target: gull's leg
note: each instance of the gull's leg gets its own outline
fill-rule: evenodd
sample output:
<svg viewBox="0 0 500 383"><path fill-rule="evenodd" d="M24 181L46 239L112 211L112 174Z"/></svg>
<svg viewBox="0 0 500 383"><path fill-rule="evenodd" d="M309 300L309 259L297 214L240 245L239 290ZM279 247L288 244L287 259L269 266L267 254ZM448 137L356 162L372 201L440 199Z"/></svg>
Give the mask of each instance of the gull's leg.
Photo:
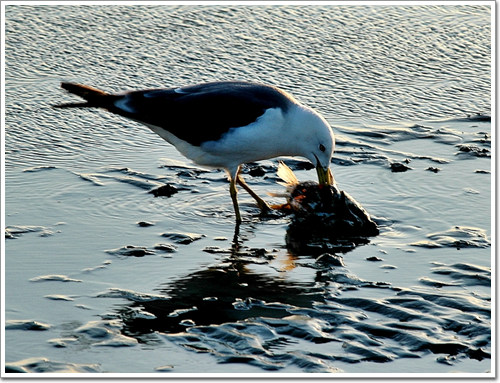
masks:
<svg viewBox="0 0 500 383"><path fill-rule="evenodd" d="M231 177L230 182L230 194L232 199L236 217L236 220L238 223L242 221L237 198L236 179Z"/></svg>
<svg viewBox="0 0 500 383"><path fill-rule="evenodd" d="M237 199L237 197L236 180L232 178L230 181L230 194L232 199L236 217L236 222L241 222L241 216Z"/></svg>
<svg viewBox="0 0 500 383"><path fill-rule="evenodd" d="M270 211L272 210L266 202L261 198L249 187L241 176L238 171L236 175L237 182L256 200L257 204L261 211L261 212L265 213Z"/></svg>
<svg viewBox="0 0 500 383"><path fill-rule="evenodd" d="M237 198L237 191L236 184L240 168L239 166L235 171L232 172L228 169L227 171L229 175L230 185L230 193L232 200L236 218L236 222L239 223L242 221Z"/></svg>

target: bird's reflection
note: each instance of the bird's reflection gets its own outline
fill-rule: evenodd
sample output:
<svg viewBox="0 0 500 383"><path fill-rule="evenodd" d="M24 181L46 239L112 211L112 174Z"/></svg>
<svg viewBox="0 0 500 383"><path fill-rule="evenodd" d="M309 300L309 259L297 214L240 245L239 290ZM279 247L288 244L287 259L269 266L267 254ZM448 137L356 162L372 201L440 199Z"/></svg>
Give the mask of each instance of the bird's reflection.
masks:
<svg viewBox="0 0 500 383"><path fill-rule="evenodd" d="M312 256L318 256L326 252L338 254L344 254L349 252L362 245L368 244L371 241L366 237L362 236L354 237L337 237L334 232L329 233L325 230L321 231L296 222L292 222L287 229L285 238L287 250L294 256L301 256L305 254Z"/></svg>
<svg viewBox="0 0 500 383"><path fill-rule="evenodd" d="M142 335L154 332L175 333L185 331L188 326L214 325L242 320L246 318L261 316L279 318L290 314L285 310L290 305L304 307L310 307L313 301L322 299L320 290L314 288L314 280L307 283L295 283L279 276L259 273L248 267L253 263L267 263L273 259L274 255L266 253L260 249L250 249L245 246L245 240L253 234L247 226L242 234L239 224L235 228L233 240L229 248L222 250L228 255L218 264L185 276L173 282L169 281L159 287L158 292L166 297L143 302L130 302L118 310L124 325L123 331L125 335L136 337L140 340ZM153 315L155 319L141 317L135 314L139 309ZM278 302L280 304L266 305L270 302Z"/></svg>
<svg viewBox="0 0 500 383"><path fill-rule="evenodd" d="M283 279L278 279L249 271L244 262L233 260L232 261L191 274L171 284L166 284L159 289L168 298L142 302L131 302L130 306L122 308L121 313L127 335L133 336L152 332L175 333L185 331L187 326L193 326L214 325L242 320L248 318L261 316L279 318L290 315L287 309L288 305L303 307L311 307L313 301L322 300L321 291L314 291L313 283L300 285L295 285ZM154 315L157 319L142 319L135 316L128 317L131 308L138 308ZM279 304L267 305L271 302L279 302Z"/></svg>
<svg viewBox="0 0 500 383"><path fill-rule="evenodd" d="M257 264L269 264L277 256L273 253L269 253L262 249L249 249L244 242L253 235L252 228L245 227L246 232L242 232L237 224L231 246L221 252L228 254L219 264L185 276L173 282L170 281L160 286L157 290L166 297L138 302L133 301L117 310L124 324L123 331L125 335L132 336L140 340L142 335L154 332L167 333L177 333L185 331L188 327L197 326L215 325L257 317L281 318L290 315L289 307L311 308L314 302L323 302L325 284L318 283L319 279L302 282L287 279L286 272L295 268L295 260L301 257L310 257L312 264L320 252L306 255L297 253L305 246L299 246L300 240L294 241L293 233L287 235L288 255L282 262L281 273L264 273L255 271L251 266ZM134 314L139 310L154 316L143 317Z"/></svg>

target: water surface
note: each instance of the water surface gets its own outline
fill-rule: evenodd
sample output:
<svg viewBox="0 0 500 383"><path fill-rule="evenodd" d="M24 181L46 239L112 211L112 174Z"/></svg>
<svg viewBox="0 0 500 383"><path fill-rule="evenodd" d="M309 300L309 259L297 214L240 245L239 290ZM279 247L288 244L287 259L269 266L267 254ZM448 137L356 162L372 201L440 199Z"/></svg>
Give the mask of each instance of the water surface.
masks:
<svg viewBox="0 0 500 383"><path fill-rule="evenodd" d="M491 370L491 98L491 7L482 5L393 6L188 6L6 5L5 152L5 361L10 372L225 373L475 373L487 376ZM53 110L50 105L72 99L59 90L60 81L76 81L110 91L193 84L204 81L234 79L276 84L324 115L335 131L338 146L331 166L339 186L362 204L379 224L381 234L341 255L345 266L335 266L319 256L336 251L327 243L303 243L289 234L290 217L261 218L250 197L239 193L244 223L237 229L224 172L200 170L144 126L98 110ZM277 160L269 160L245 167L245 179L261 195L284 190L276 181ZM314 179L313 171L303 170L301 159L285 159L301 180ZM154 197L149 191L167 183L179 190L170 197ZM410 168L403 172L392 171L402 165ZM285 201L268 197L272 203Z"/></svg>

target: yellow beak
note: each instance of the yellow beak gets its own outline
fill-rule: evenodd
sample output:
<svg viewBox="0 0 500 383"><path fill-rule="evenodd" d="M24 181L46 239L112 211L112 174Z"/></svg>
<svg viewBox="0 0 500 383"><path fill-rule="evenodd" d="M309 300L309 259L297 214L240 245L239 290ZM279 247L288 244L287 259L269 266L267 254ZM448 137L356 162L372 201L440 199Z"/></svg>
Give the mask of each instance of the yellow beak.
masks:
<svg viewBox="0 0 500 383"><path fill-rule="evenodd" d="M327 185L333 185L335 182L333 175L329 167L325 168L321 166L317 166L316 168L318 176L318 180L320 184Z"/></svg>

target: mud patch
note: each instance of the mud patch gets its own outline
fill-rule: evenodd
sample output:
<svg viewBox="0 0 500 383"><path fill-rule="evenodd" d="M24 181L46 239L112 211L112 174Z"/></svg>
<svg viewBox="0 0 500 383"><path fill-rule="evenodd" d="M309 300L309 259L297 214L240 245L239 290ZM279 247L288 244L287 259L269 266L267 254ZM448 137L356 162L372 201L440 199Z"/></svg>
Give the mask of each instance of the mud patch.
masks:
<svg viewBox="0 0 500 383"><path fill-rule="evenodd" d="M38 331L45 331L51 328L51 325L33 320L7 320L5 324L5 330L17 330Z"/></svg>
<svg viewBox="0 0 500 383"><path fill-rule="evenodd" d="M128 257L132 256L133 257L142 257L148 255L153 255L156 253L155 252L146 248L146 247L130 245L127 245L122 247L114 249L106 250L105 252L112 255Z"/></svg>
<svg viewBox="0 0 500 383"><path fill-rule="evenodd" d="M182 233L169 232L161 234L161 236L169 239L175 243L185 245L187 245L193 242L201 239L205 237L207 237L206 236L202 234L190 233Z"/></svg>
<svg viewBox="0 0 500 383"><path fill-rule="evenodd" d="M419 241L411 244L413 246L428 248L433 248L450 247L459 249L464 248L486 248L491 246L491 243L486 234L486 231L478 228L462 226L456 226L446 231L429 234L427 236L428 240Z"/></svg>
<svg viewBox="0 0 500 383"><path fill-rule="evenodd" d="M82 364L63 362L56 361L45 358L30 358L14 362L6 363L5 368L5 373L97 373L102 372L99 364Z"/></svg>

